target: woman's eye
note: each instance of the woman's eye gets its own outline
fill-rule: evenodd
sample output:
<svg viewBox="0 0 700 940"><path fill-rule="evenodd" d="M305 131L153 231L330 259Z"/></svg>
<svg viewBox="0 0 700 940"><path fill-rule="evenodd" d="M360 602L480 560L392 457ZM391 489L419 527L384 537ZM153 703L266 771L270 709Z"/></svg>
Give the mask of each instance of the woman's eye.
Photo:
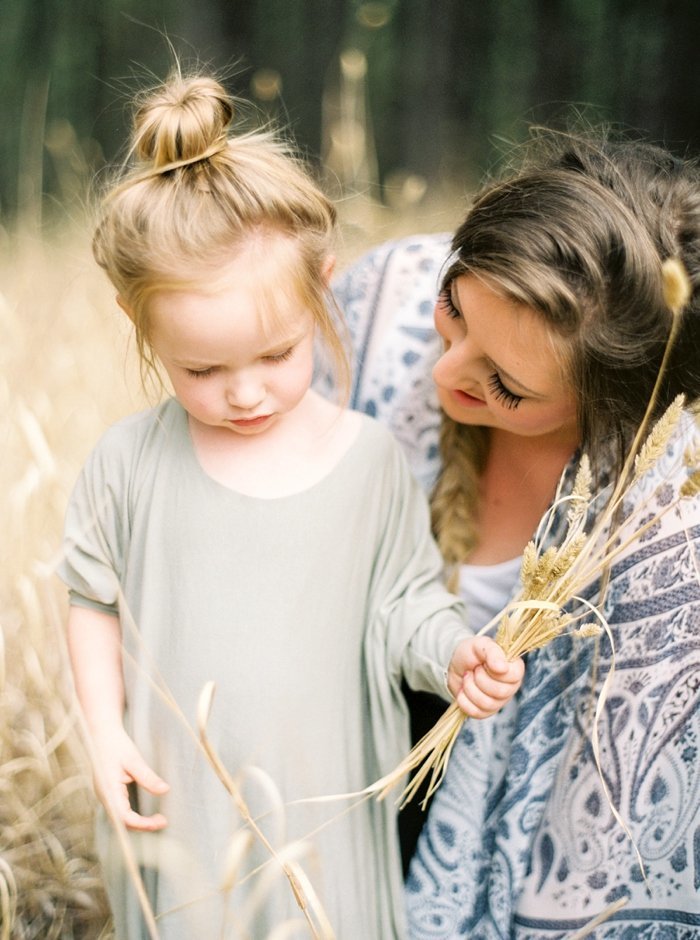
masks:
<svg viewBox="0 0 700 940"><path fill-rule="evenodd" d="M196 378L204 378L214 373L214 367L210 367L205 369L199 370L187 369L186 371L189 376Z"/></svg>
<svg viewBox="0 0 700 940"><path fill-rule="evenodd" d="M295 347L290 347L290 348L280 353L273 355L265 357L266 361L273 362L280 362L288 360L292 355Z"/></svg>
<svg viewBox="0 0 700 940"><path fill-rule="evenodd" d="M439 302L448 316L453 319L459 319L461 315L460 311L455 307L452 298L450 287L446 286L441 291L439 295Z"/></svg>
<svg viewBox="0 0 700 940"><path fill-rule="evenodd" d="M523 396L519 396L509 390L503 383L498 373L494 372L489 379L488 386L495 399L508 409L516 409L523 399Z"/></svg>

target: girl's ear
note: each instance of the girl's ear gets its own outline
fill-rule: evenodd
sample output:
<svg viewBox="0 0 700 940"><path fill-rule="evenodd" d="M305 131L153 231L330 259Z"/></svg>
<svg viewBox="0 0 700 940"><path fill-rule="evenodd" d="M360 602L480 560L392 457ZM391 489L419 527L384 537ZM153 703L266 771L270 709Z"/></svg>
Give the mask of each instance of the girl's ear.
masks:
<svg viewBox="0 0 700 940"><path fill-rule="evenodd" d="M324 260L321 267L321 275L327 286L329 286L333 274L335 269L336 261L336 257L330 253Z"/></svg>
<svg viewBox="0 0 700 940"><path fill-rule="evenodd" d="M132 322L134 321L134 317L133 313L131 309L127 304L123 297L119 294L116 295L116 300L118 304L127 315Z"/></svg>

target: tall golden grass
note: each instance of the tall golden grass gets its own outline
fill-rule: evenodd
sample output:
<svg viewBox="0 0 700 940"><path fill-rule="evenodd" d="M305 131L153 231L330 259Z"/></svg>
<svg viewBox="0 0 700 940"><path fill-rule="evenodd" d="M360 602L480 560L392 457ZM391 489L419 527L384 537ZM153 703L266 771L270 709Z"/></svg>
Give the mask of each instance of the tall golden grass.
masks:
<svg viewBox="0 0 700 940"><path fill-rule="evenodd" d="M3 457L0 463L1 506L0 705L0 938L108 937L108 911L92 849L91 822L92 801L91 774L78 730L63 637L66 593L50 572L52 558L59 549L63 510L71 484L97 433L108 423L134 406L124 381L125 337L117 318L108 315L108 290L92 268L87 238L82 230L65 230L54 242L39 237L35 229L20 229L7 238L0 265L0 357L0 392Z"/></svg>

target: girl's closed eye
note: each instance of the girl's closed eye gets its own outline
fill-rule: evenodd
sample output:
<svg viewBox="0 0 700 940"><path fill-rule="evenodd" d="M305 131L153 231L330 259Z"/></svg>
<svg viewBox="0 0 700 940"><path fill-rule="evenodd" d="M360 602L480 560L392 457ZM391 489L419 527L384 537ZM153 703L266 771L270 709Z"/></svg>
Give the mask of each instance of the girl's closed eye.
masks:
<svg viewBox="0 0 700 940"><path fill-rule="evenodd" d="M189 369L189 368L185 370L189 376L197 378L204 378L213 374L215 370L214 367L209 367L201 370Z"/></svg>
<svg viewBox="0 0 700 940"><path fill-rule="evenodd" d="M278 362L282 362L288 360L292 356L294 351L294 347L290 347L282 352L264 357L266 361L274 363Z"/></svg>
<svg viewBox="0 0 700 940"><path fill-rule="evenodd" d="M488 387L495 399L505 407L511 410L515 410L523 400L523 396L516 395L505 386L498 372L494 372L490 377L488 381Z"/></svg>

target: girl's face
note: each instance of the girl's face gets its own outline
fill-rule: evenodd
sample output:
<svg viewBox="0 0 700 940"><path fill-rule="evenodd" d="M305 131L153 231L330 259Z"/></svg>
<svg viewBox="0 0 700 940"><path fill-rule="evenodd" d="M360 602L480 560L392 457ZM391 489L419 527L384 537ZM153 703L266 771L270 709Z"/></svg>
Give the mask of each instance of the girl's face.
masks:
<svg viewBox="0 0 700 940"><path fill-rule="evenodd" d="M283 295L275 316L262 317L260 307L260 278L269 276L267 267L247 252L220 268L213 289L163 291L155 294L149 306L150 343L169 376L176 397L194 421L206 426L225 429L234 434L249 436L260 435L281 422L301 403L310 387L313 371L314 323L313 315L293 299L293 292ZM275 245L261 247L274 253ZM283 291L286 285L280 282L279 290Z"/></svg>
<svg viewBox="0 0 700 940"><path fill-rule="evenodd" d="M529 437L542 436L575 446L578 440L575 395L566 380L561 357L547 327L532 309L515 304L499 295L476 276L460 275L440 295L435 310L436 327L444 342L444 352L434 367L433 374L442 408L454 420L463 424L486 426Z"/></svg>

